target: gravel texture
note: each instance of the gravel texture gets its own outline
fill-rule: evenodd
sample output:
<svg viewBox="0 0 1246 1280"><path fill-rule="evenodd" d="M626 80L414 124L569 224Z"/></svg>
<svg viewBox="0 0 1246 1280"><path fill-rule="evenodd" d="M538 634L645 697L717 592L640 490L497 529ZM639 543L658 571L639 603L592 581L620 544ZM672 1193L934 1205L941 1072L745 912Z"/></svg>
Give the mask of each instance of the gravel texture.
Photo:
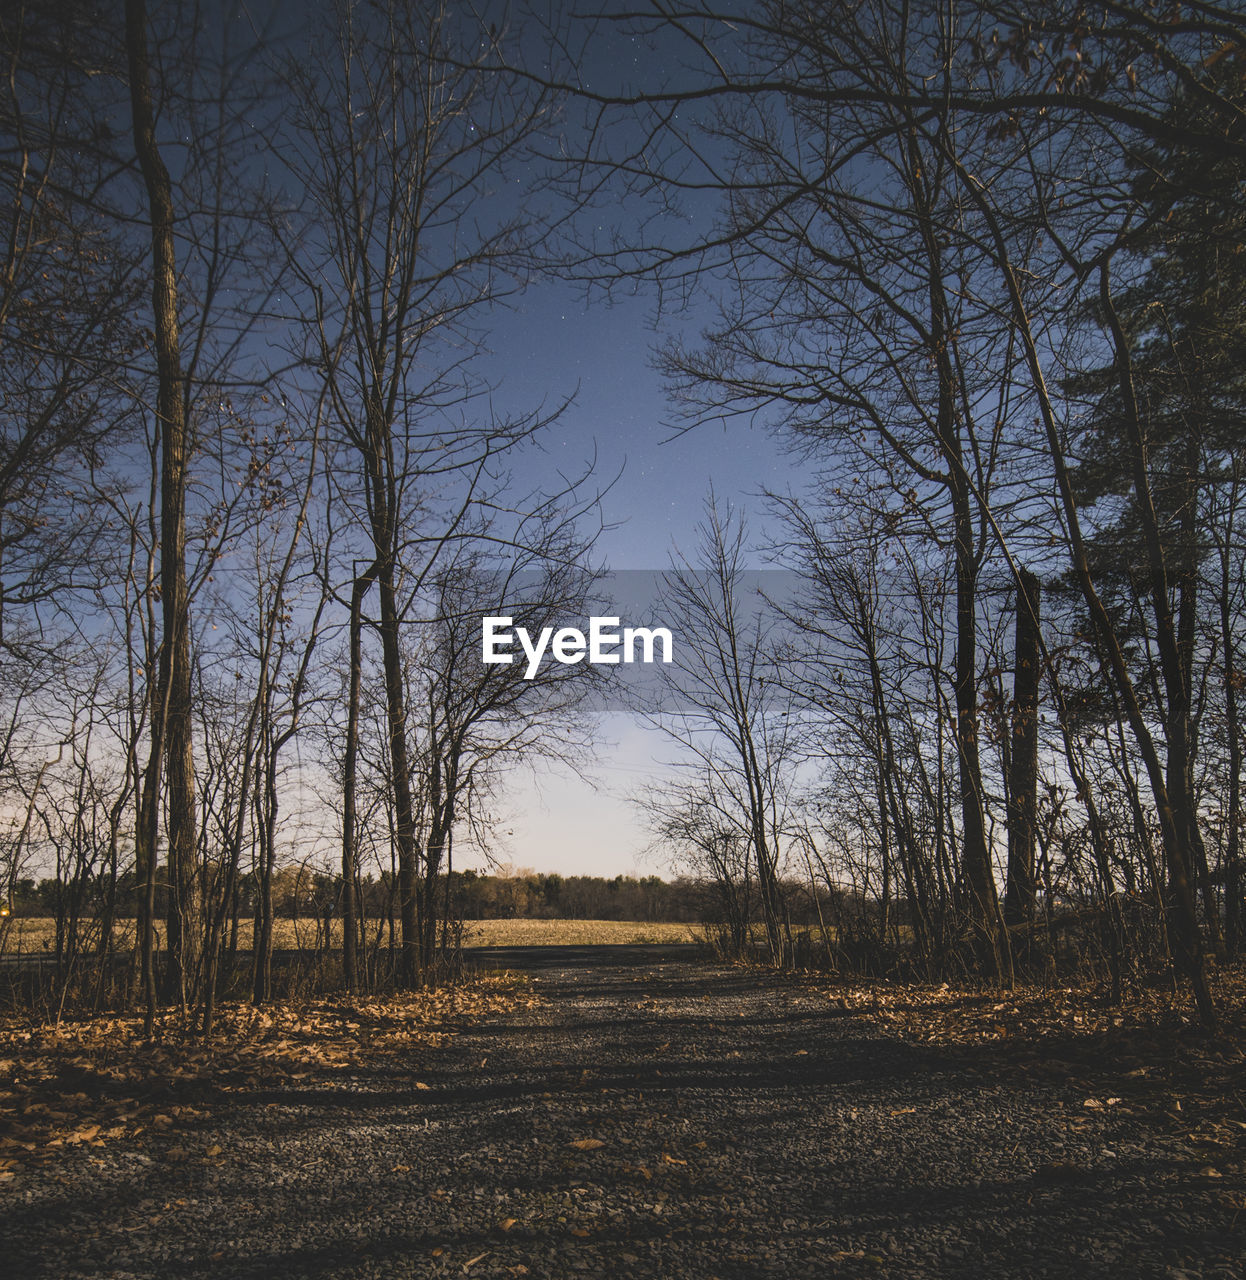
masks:
<svg viewBox="0 0 1246 1280"><path fill-rule="evenodd" d="M906 1042L867 1016L796 986L637 949L588 963L585 953L534 964L539 1006L467 1025L446 1044L345 1074L330 1069L268 1092L221 1093L193 1123L99 1149L71 1148L3 1185L0 1273L12 1280L162 1277L689 1277L1160 1277L1228 1280L1246 1275L1246 1207L1240 1175L1210 1162L1163 1114L1144 1108L1084 1108L1085 1092L1068 1079L1034 1078L988 1056Z"/></svg>

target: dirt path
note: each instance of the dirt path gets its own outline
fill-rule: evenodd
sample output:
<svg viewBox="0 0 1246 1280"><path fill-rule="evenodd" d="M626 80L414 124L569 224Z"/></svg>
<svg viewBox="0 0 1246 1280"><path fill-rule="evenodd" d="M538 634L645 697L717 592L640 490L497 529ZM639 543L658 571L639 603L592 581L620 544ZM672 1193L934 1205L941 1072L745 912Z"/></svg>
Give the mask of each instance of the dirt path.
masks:
<svg viewBox="0 0 1246 1280"><path fill-rule="evenodd" d="M216 1099L196 1128L94 1150L75 1148L4 1186L0 1271L11 1277L576 1277L1097 1277L1241 1277L1246 1241L1243 1184L1151 1112L1125 1107L1084 1110L1085 1089L1059 1079L1034 1079L973 1056L907 1044L826 998L687 961L636 951L564 968L547 954L533 976L541 1006L467 1027L446 1046L345 1077L328 1071L290 1086Z"/></svg>

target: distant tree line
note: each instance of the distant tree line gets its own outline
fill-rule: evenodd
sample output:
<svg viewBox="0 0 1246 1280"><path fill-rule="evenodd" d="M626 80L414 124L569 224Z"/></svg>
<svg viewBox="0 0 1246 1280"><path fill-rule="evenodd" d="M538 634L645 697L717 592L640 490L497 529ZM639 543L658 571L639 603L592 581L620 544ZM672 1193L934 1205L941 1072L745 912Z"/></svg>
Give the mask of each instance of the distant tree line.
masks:
<svg viewBox="0 0 1246 1280"><path fill-rule="evenodd" d="M435 886L439 900L448 904L454 921L509 919L563 919L644 922L713 923L716 884L683 876L667 881L658 876L571 876L522 870L490 875L467 870L440 877ZM279 919L339 919L343 896L341 877L304 867L284 866L274 873L271 886L273 915ZM69 888L57 879L23 877L14 885L10 906L13 920L75 916L96 919L102 904L92 900L69 905ZM397 892L387 873L363 876L359 897L361 918L375 922L392 914ZM817 908L799 881L785 885L795 923L806 927L817 919ZM259 885L244 878L236 904L239 919L252 921L259 908ZM158 884L157 906L163 906L169 889ZM824 894L820 906L829 911L830 899Z"/></svg>

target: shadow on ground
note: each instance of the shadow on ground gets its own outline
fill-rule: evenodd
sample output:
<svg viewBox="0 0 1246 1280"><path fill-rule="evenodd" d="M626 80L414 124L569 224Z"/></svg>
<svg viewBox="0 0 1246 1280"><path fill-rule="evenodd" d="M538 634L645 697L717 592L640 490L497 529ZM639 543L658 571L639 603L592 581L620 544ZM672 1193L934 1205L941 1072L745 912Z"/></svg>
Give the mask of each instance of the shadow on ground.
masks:
<svg viewBox="0 0 1246 1280"><path fill-rule="evenodd" d="M683 947L493 949L500 966L532 973L539 1007L463 1027L447 1046L379 1057L362 1070L323 1070L297 1083L201 1097L202 1114L172 1132L97 1152L73 1151L6 1191L8 1273L16 1277L182 1277L617 1276L735 1280L766 1276L1234 1278L1246 1249L1239 1148L1195 1143L1196 1116L1178 1122L1122 1089L1120 1106L1087 1111L1080 1080L1037 1075L993 1050L905 1043L856 1013L788 985L691 960Z"/></svg>

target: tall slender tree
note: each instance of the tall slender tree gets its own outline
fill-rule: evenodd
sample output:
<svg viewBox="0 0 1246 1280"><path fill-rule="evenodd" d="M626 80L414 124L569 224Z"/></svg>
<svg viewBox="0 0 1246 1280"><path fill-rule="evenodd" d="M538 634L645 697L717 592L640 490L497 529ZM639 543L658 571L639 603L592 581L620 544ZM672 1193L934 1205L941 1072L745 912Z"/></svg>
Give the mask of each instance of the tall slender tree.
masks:
<svg viewBox="0 0 1246 1280"><path fill-rule="evenodd" d="M156 818L162 768L167 780L167 819L170 884L167 935L171 989L184 1005L195 998L200 974L202 892L197 857L191 674L191 638L186 566L187 427L184 376L181 359L173 188L156 136L146 0L126 0L126 33L133 139L147 195L151 238L152 311L157 367L157 401L155 407L160 442L160 593L162 613L162 641L146 796L146 858L155 859Z"/></svg>

